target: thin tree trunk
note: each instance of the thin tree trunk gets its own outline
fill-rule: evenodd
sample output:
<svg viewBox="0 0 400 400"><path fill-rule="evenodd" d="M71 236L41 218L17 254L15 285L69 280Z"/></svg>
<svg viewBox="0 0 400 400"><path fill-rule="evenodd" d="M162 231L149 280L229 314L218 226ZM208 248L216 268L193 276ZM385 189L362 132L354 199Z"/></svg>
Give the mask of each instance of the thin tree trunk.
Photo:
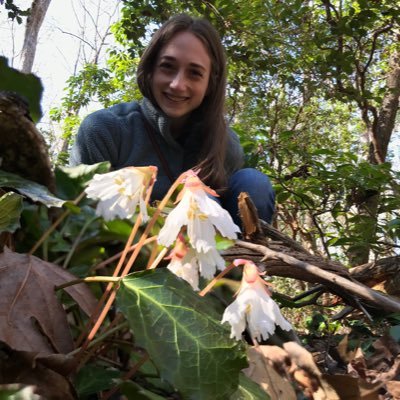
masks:
<svg viewBox="0 0 400 400"><path fill-rule="evenodd" d="M387 154L388 147L393 130L394 130L397 111L399 107L400 89L400 54L398 51L394 51L391 55L389 61L389 70L387 78L387 91L384 97L375 126L372 132L373 137L371 141L369 158L369 162L377 164L385 162Z"/></svg>
<svg viewBox="0 0 400 400"><path fill-rule="evenodd" d="M378 114L368 129L370 138L369 156L368 161L372 164L380 164L385 162L391 137L394 130L397 112L399 107L400 89L400 52L394 51L391 55L389 61L389 69L386 82L387 91L383 98L382 103ZM371 230L370 237L365 239L369 242L375 241L376 229L376 222L380 197L380 191L374 194L367 194L363 202L359 207L359 214L375 219L375 228ZM365 246L354 251L348 253L351 265L360 265L369 262L369 246Z"/></svg>
<svg viewBox="0 0 400 400"><path fill-rule="evenodd" d="M21 56L21 72L28 73L32 72L32 69L36 52L37 43L38 39L38 34L47 11L49 5L51 0L34 0L31 5L30 14L27 20L26 25L24 41Z"/></svg>

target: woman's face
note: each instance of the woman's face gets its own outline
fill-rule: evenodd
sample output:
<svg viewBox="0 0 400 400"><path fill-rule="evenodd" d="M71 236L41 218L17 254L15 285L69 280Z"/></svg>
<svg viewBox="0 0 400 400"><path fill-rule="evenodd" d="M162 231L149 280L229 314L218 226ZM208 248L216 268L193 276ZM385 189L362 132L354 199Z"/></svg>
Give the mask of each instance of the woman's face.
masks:
<svg viewBox="0 0 400 400"><path fill-rule="evenodd" d="M211 60L206 48L200 40L193 34L189 32L180 32L175 35L161 50L156 61L152 79L152 93L158 105L165 114L177 122L180 120L184 121L191 112L200 106L207 92L211 69Z"/></svg>

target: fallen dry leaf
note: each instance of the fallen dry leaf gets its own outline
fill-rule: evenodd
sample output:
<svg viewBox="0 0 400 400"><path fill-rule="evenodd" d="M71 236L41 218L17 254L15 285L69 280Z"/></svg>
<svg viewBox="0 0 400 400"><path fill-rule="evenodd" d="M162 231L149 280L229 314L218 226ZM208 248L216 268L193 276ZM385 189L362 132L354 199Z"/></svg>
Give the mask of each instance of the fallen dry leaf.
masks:
<svg viewBox="0 0 400 400"><path fill-rule="evenodd" d="M0 342L0 385L15 383L34 386L34 392L43 399L62 400L72 400L77 399L77 395L72 385L67 378L59 374L53 370L37 362L32 365L32 354L28 352L24 352L16 351L12 349L4 343Z"/></svg>
<svg viewBox="0 0 400 400"><path fill-rule="evenodd" d="M314 360L312 354L299 344L295 342L287 342L283 344L284 348L289 355L293 363L297 365L300 368L308 372L312 376L314 376L317 380L321 377L321 373Z"/></svg>
<svg viewBox="0 0 400 400"><path fill-rule="evenodd" d="M386 386L387 390L394 400L399 400L400 398L400 382L398 381L388 381L387 383L386 381Z"/></svg>
<svg viewBox="0 0 400 400"><path fill-rule="evenodd" d="M288 376L290 368L292 363L290 358L287 352L283 348L276 346L270 345L272 346L258 346L257 349L269 362L275 368L277 372L284 376Z"/></svg>
<svg viewBox="0 0 400 400"><path fill-rule="evenodd" d="M278 346L264 346L260 346L249 348L247 353L248 357L249 367L243 370L244 374L260 385L264 391L270 395L271 400L279 400L283 399L288 400L296 400L296 394L289 380L285 376L278 373L270 363L266 355L274 353L274 348ZM271 355L271 358L278 359L281 357L281 351L279 356ZM286 368L281 366L281 370Z"/></svg>
<svg viewBox="0 0 400 400"><path fill-rule="evenodd" d="M323 378L324 380L329 383L330 386L333 387L338 394L340 399L353 400L360 400L360 390L358 384L358 379L354 377L347 375L338 375L340 374L332 375L325 375L324 373Z"/></svg>
<svg viewBox="0 0 400 400"><path fill-rule="evenodd" d="M354 359L356 352L355 350L352 351L348 349L349 342L349 338L348 335L345 335L338 345L337 348L338 353L343 362L347 363Z"/></svg>
<svg viewBox="0 0 400 400"><path fill-rule="evenodd" d="M73 344L65 311L55 295L54 287L76 279L74 275L56 265L26 254L17 254L4 247L4 252L0 254L0 339L16 350L32 351L45 354L56 353L67 353L73 350ZM80 284L64 289L80 306L85 313L89 314L95 309L96 299L86 285Z"/></svg>

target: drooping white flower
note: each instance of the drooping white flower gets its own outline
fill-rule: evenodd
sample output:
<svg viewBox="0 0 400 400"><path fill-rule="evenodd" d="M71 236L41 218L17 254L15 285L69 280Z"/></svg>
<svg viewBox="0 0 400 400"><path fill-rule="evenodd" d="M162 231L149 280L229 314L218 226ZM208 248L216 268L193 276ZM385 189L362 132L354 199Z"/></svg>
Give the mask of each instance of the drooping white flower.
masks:
<svg viewBox="0 0 400 400"><path fill-rule="evenodd" d="M175 247L171 252L168 258L171 260L167 267L169 270L179 277L187 281L191 285L194 290L199 291L198 283L199 285L199 269L195 255L193 250L188 248L186 244L182 235L179 235L176 241Z"/></svg>
<svg viewBox="0 0 400 400"><path fill-rule="evenodd" d="M215 237L217 229L224 237L231 239L237 239L237 232L240 232L239 226L235 225L229 213L225 210L215 201L207 195L218 196L217 193L202 183L200 179L193 173L186 180L179 198L181 199L179 203L170 213L166 219L165 223L158 236L158 242L167 247L175 241L178 234L183 226L187 226L187 232L191 246L198 252L206 253L216 246Z"/></svg>
<svg viewBox="0 0 400 400"><path fill-rule="evenodd" d="M198 284L199 286L199 276L197 264L193 258L188 260L185 258L180 260L176 259L171 261L167 268L176 275L189 283L195 291L200 290Z"/></svg>
<svg viewBox="0 0 400 400"><path fill-rule="evenodd" d="M194 290L199 290L199 275L200 275L207 279L213 279L216 269L223 270L225 266L225 261L215 248L212 249L205 253L196 251L186 244L183 235L179 233L174 247L167 259L171 260L167 268L180 277L190 283Z"/></svg>
<svg viewBox="0 0 400 400"><path fill-rule="evenodd" d="M215 276L216 269L221 270L225 269L225 261L215 248L212 248L205 253L201 252L196 252L196 257L199 268L200 275L207 279L211 279Z"/></svg>
<svg viewBox="0 0 400 400"><path fill-rule="evenodd" d="M148 221L148 216L145 201L146 191L157 170L156 167L151 166L147 167L129 167L103 174L95 174L85 191L90 198L99 200L96 210L96 214L103 217L107 221L118 217L122 219L125 218L130 218L135 214L137 205L139 204L141 214L144 222Z"/></svg>
<svg viewBox="0 0 400 400"><path fill-rule="evenodd" d="M272 299L264 281L260 276L260 274L256 266L253 262L245 260L235 260L235 265L245 264L241 286L237 294L236 300L227 307L223 315L221 323L228 322L231 326L231 337L235 337L237 340L241 339L243 330L248 326L251 337L259 341L263 339L265 340L274 333L278 324L283 330L292 331L292 326L282 315L278 306Z"/></svg>

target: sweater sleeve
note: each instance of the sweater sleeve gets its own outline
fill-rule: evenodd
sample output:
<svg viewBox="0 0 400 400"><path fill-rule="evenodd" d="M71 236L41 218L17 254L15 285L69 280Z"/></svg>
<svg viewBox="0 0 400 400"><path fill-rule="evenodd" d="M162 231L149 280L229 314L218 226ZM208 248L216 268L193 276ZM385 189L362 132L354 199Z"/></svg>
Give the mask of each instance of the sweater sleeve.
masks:
<svg viewBox="0 0 400 400"><path fill-rule="evenodd" d="M118 121L115 115L106 109L95 112L87 116L83 121L79 128L78 133L70 154L70 165L87 164L92 164L104 161L109 161L113 167L118 163L119 135L119 128Z"/></svg>
<svg viewBox="0 0 400 400"><path fill-rule="evenodd" d="M244 161L244 153L237 135L232 129L228 128L228 135L227 148L225 162L225 169L228 176L235 172L243 167Z"/></svg>

